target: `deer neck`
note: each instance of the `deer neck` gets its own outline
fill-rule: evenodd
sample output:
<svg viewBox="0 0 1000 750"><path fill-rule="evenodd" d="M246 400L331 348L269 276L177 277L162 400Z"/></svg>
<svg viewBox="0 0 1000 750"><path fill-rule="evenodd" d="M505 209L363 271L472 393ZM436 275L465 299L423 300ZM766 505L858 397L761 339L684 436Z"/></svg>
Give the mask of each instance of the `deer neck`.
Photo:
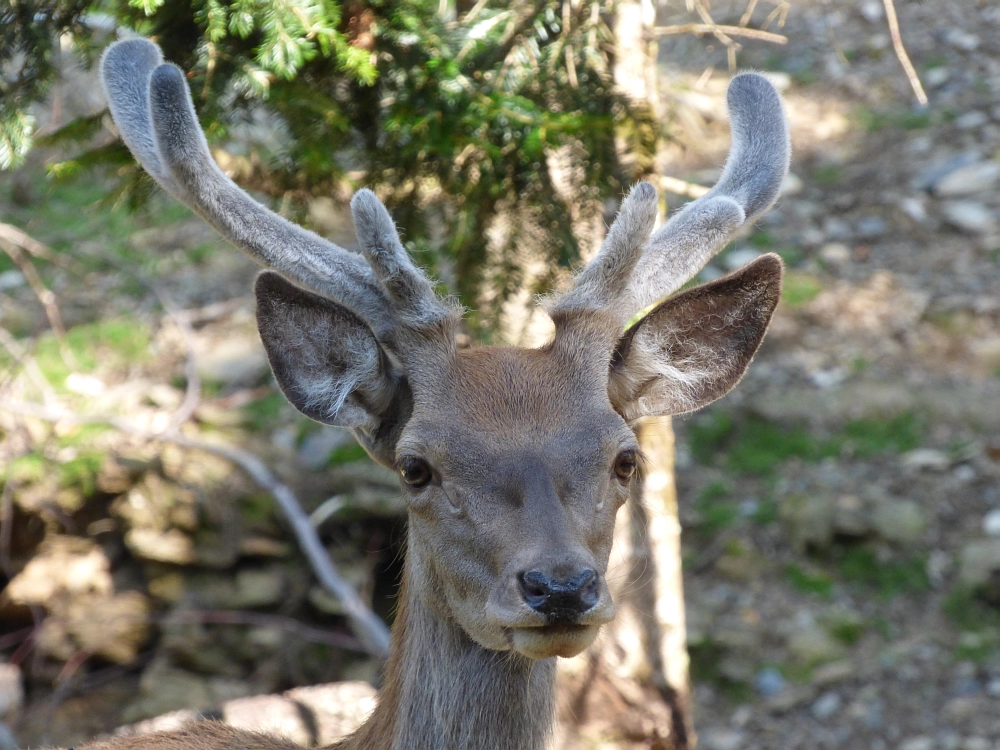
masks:
<svg viewBox="0 0 1000 750"><path fill-rule="evenodd" d="M345 750L543 750L552 729L554 705L555 658L536 662L513 652L488 651L471 640L433 601L432 586L419 586L413 582L429 572L411 554L407 561L385 683L379 697L379 704L369 721L341 747Z"/></svg>

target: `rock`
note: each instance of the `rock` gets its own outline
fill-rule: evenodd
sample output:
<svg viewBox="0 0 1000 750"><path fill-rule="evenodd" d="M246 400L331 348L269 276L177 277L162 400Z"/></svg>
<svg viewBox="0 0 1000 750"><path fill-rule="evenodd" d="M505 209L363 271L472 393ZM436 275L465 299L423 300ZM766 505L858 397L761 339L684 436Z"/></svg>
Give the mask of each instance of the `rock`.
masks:
<svg viewBox="0 0 1000 750"><path fill-rule="evenodd" d="M956 169L942 176L933 186L933 192L939 197L951 197L969 195L989 191L1000 181L1000 163L992 160L988 160L967 165Z"/></svg>
<svg viewBox="0 0 1000 750"><path fill-rule="evenodd" d="M950 26L945 29L943 35L944 41L951 46L963 51L975 51L980 45L980 38L974 34L966 32L954 26Z"/></svg>
<svg viewBox="0 0 1000 750"><path fill-rule="evenodd" d="M899 207L909 218L918 223L922 223L927 220L927 213L924 200L918 196L909 196L899 200Z"/></svg>
<svg viewBox="0 0 1000 750"><path fill-rule="evenodd" d="M993 743L986 738L981 736L972 736L964 739L960 745L960 750L993 750Z"/></svg>
<svg viewBox="0 0 1000 750"><path fill-rule="evenodd" d="M971 130L982 126L990 122L990 117L984 112L974 110L963 114L954 119L954 125L961 130Z"/></svg>
<svg viewBox="0 0 1000 750"><path fill-rule="evenodd" d="M838 712L843 704L839 694L831 691L823 694L813 703L810 709L811 714L818 720L824 721L830 718Z"/></svg>
<svg viewBox="0 0 1000 750"><path fill-rule="evenodd" d="M983 541L975 541L966 544L961 551L959 561L959 581L964 585L971 588L977 588L985 586L991 582L991 578L1000 573L1000 538Z"/></svg>
<svg viewBox="0 0 1000 750"><path fill-rule="evenodd" d="M798 686L786 690L767 701L767 705L769 709L777 713L781 713L789 711L813 699L815 695L814 689L810 686Z"/></svg>
<svg viewBox="0 0 1000 750"><path fill-rule="evenodd" d="M769 698L782 692L787 686L787 682L781 672L773 667L765 667L758 672L754 679L754 686L760 695L765 698Z"/></svg>
<svg viewBox="0 0 1000 750"><path fill-rule="evenodd" d="M941 66L928 69L924 75L924 82L928 88L938 88L949 80L951 76L951 72L948 68Z"/></svg>
<svg viewBox="0 0 1000 750"><path fill-rule="evenodd" d="M708 282L716 279L724 275L724 271L713 265L709 264L702 268L697 277L700 282Z"/></svg>
<svg viewBox="0 0 1000 750"><path fill-rule="evenodd" d="M814 625L800 630L792 634L788 641L788 649L797 662L806 665L816 665L841 659L845 656L845 651L842 645L833 640L826 632Z"/></svg>
<svg viewBox="0 0 1000 750"><path fill-rule="evenodd" d="M922 510L915 502L903 500L879 501L875 507L872 520L874 528L880 536L888 541L904 545L916 543L922 538L926 528L926 520Z"/></svg>
<svg viewBox="0 0 1000 750"><path fill-rule="evenodd" d="M170 529L163 531L151 528L135 528L128 531L125 536L125 544L134 555L140 558L153 561L182 565L192 564L196 558L194 543L191 538L178 529Z"/></svg>
<svg viewBox="0 0 1000 750"><path fill-rule="evenodd" d="M222 709L223 720L236 728L265 733L287 739L301 746L308 747L313 745L313 732L305 712L294 702L280 695L261 695L228 702Z"/></svg>
<svg viewBox="0 0 1000 750"><path fill-rule="evenodd" d="M284 570L278 566L268 568L240 570L236 576L236 587L235 596L230 606L234 608L251 608L271 606L282 602L286 594L286 578Z"/></svg>
<svg viewBox="0 0 1000 750"><path fill-rule="evenodd" d="M131 722L183 709L203 711L211 708L215 702L208 679L177 668L164 659L157 659L144 670L139 683L140 698L123 712L123 721Z"/></svg>
<svg viewBox="0 0 1000 750"><path fill-rule="evenodd" d="M239 336L202 345L198 361L199 376L206 381L218 383L230 387L254 385L264 379L270 371L266 353L260 341L249 336Z"/></svg>
<svg viewBox="0 0 1000 750"><path fill-rule="evenodd" d="M851 679L857 675L857 669L852 661L846 659L844 660L832 662L821 666L817 668L812 672L811 679L812 684L819 687L835 684L846 680Z"/></svg>
<svg viewBox="0 0 1000 750"><path fill-rule="evenodd" d="M834 217L830 217L824 222L823 231L826 237L831 240L838 241L849 240L854 236L850 225L847 221Z"/></svg>
<svg viewBox="0 0 1000 750"><path fill-rule="evenodd" d="M802 191L804 184L801 178L792 172L788 172L783 181L780 190L781 197L790 197L798 194Z"/></svg>
<svg viewBox="0 0 1000 750"><path fill-rule="evenodd" d="M97 597L79 597L72 600L63 615L57 611L52 616L65 616L68 630L79 650L85 651L119 664L127 664L133 661L147 639L149 627L149 604L145 596L136 591L119 593L111 598Z"/></svg>
<svg viewBox="0 0 1000 750"><path fill-rule="evenodd" d="M743 747L744 741L744 734L737 730L725 728L712 728L699 733L699 745L703 746L706 750L739 750Z"/></svg>
<svg viewBox="0 0 1000 750"><path fill-rule="evenodd" d="M751 248L738 248L729 252L722 261L727 270L734 271L753 261L760 256L760 252Z"/></svg>
<svg viewBox="0 0 1000 750"><path fill-rule="evenodd" d="M951 464L951 460L947 454L942 451L931 449L917 449L908 452L902 455L902 463L905 468L916 470L945 471Z"/></svg>
<svg viewBox="0 0 1000 750"><path fill-rule="evenodd" d="M1000 698L1000 678L994 678L987 684L986 691L989 696L996 698Z"/></svg>
<svg viewBox="0 0 1000 750"><path fill-rule="evenodd" d="M928 736L916 736L904 740L899 746L899 750L935 750L935 742L933 738Z"/></svg>
<svg viewBox="0 0 1000 750"><path fill-rule="evenodd" d="M16 664L0 663L0 717L5 717L21 709L24 701L24 693L21 670Z"/></svg>
<svg viewBox="0 0 1000 750"><path fill-rule="evenodd" d="M884 16L884 10L882 4L874 0L870 0L861 4L860 11L864 18L871 23L878 23Z"/></svg>
<svg viewBox="0 0 1000 750"><path fill-rule="evenodd" d="M352 732L365 721L375 708L377 695L375 689L367 682L354 680L292 689L285 694L288 698L305 707L312 712L317 728L317 745L324 746L333 743Z"/></svg>
<svg viewBox="0 0 1000 750"><path fill-rule="evenodd" d="M984 516L982 524L983 530L987 535L995 537L1000 537L1000 508L997 508L990 511Z"/></svg>
<svg viewBox="0 0 1000 750"><path fill-rule="evenodd" d="M863 537L870 531L870 522L861 499L854 495L842 495L837 498L834 513L834 529L837 534L853 537Z"/></svg>
<svg viewBox="0 0 1000 750"><path fill-rule="evenodd" d="M87 540L74 537L52 536L43 543L35 557L30 560L23 570L12 579L6 589L7 596L16 604L49 606L59 597L66 595L74 596L86 594L110 595L113 588L109 561L103 550Z"/></svg>
<svg viewBox="0 0 1000 750"><path fill-rule="evenodd" d="M936 161L931 164L919 174L915 182L917 188L923 190L930 190L943 177L955 170L981 161L981 155L975 151L965 151L953 155L945 159Z"/></svg>
<svg viewBox="0 0 1000 750"><path fill-rule="evenodd" d="M991 234L997 232L997 222L990 208L981 203L970 201L950 201L942 204L942 211L947 222L959 230L971 234Z"/></svg>
<svg viewBox="0 0 1000 750"><path fill-rule="evenodd" d="M851 249L844 243L837 242L825 243L820 249L819 254L820 258L825 262L832 265L837 266L845 265L851 261L852 255Z"/></svg>
<svg viewBox="0 0 1000 750"><path fill-rule="evenodd" d="M781 499L780 515L789 525L793 544L801 551L809 547L827 547L832 540L835 509L833 499L822 493L787 495Z"/></svg>
<svg viewBox="0 0 1000 750"><path fill-rule="evenodd" d="M878 216L867 216L860 219L856 226L856 234L860 237L866 239L873 239L885 235L888 230L888 226L884 219Z"/></svg>

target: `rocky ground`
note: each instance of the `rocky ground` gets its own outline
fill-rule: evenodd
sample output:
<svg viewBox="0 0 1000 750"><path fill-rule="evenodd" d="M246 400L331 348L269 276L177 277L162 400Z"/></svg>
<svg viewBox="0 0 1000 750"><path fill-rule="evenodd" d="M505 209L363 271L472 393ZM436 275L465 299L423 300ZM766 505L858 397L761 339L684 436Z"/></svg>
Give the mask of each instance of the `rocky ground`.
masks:
<svg viewBox="0 0 1000 750"><path fill-rule="evenodd" d="M930 108L918 109L891 47L881 2L794 4L786 28L788 47L747 51L742 62L773 72L785 90L795 146L792 175L778 208L703 275L719 274L766 250L782 253L788 265L785 298L760 355L736 393L703 413L676 423L683 448L677 460L685 538L685 580L697 721L703 746L712 750L833 747L914 750L1000 747L1000 483L1000 9L989 3L918 3L899 7L904 39L930 97ZM707 154L721 158L719 117L718 107L725 76L716 72L671 95L684 108L677 164L689 165L687 177L709 179L697 171ZM717 60L691 39L665 44L660 59L690 81Z"/></svg>
<svg viewBox="0 0 1000 750"><path fill-rule="evenodd" d="M881 2L802 1L789 8L786 47L746 41L739 63L771 72L786 97L794 142L793 172L777 209L704 271L704 279L739 266L760 252L778 251L788 263L785 297L761 353L737 391L701 414L676 421L690 651L700 746L713 750L841 747L904 750L997 750L1000 746L1000 8L971 0L899 4L904 39L931 101L919 109L892 49ZM71 744L109 728L181 708L245 710L244 696L335 679L374 679L374 669L337 619L336 602L314 587L269 498L229 464L200 452L155 446L98 425L78 425L0 413L8 491L1 500L14 521L0 557L9 584L0 598L0 705L22 745ZM42 266L69 332L64 343L43 335L33 355L39 372L28 372L4 397L66 404L82 413L116 412L155 432L183 410L193 362L203 391L190 423L192 434L229 441L255 452L297 491L341 569L388 614L402 513L391 477L368 464L339 431L322 429L296 416L270 384L247 296L254 268L165 199L146 217L95 208L107 187L87 180L48 185L37 163L15 175L0 175L0 220L24 228L67 260ZM668 37L662 44L664 92L672 115L671 175L710 185L728 146L725 55L707 39ZM20 269L0 259L0 324L18 338L47 328L46 313ZM735 24L743 9L716 4L715 19ZM317 203L314 221L336 223L326 203ZM0 357L17 358L16 344L4 339Z"/></svg>

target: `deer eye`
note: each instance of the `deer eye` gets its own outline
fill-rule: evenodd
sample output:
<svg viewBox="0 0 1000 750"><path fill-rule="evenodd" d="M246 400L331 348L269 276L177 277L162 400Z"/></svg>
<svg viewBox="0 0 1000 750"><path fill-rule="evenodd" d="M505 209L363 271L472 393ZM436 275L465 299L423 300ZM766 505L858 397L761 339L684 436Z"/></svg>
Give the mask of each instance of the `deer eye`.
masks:
<svg viewBox="0 0 1000 750"><path fill-rule="evenodd" d="M405 456L400 461L398 465L398 471L404 483L412 489L420 489L426 486L431 480L433 475L429 464L423 459L413 456Z"/></svg>
<svg viewBox="0 0 1000 750"><path fill-rule="evenodd" d="M637 469L637 456L636 451L630 449L621 452L616 458L614 466L614 471L619 480L624 483L629 481L634 475Z"/></svg>

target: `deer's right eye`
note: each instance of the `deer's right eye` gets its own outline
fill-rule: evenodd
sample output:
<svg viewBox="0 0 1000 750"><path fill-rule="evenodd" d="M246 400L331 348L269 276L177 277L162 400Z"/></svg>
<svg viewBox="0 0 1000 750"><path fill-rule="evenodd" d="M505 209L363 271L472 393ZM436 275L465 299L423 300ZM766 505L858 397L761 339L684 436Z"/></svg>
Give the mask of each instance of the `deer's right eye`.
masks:
<svg viewBox="0 0 1000 750"><path fill-rule="evenodd" d="M431 480L433 476L430 466L425 460L414 456L405 456L399 463L399 472L402 479L405 484L412 489L420 489L426 486Z"/></svg>

